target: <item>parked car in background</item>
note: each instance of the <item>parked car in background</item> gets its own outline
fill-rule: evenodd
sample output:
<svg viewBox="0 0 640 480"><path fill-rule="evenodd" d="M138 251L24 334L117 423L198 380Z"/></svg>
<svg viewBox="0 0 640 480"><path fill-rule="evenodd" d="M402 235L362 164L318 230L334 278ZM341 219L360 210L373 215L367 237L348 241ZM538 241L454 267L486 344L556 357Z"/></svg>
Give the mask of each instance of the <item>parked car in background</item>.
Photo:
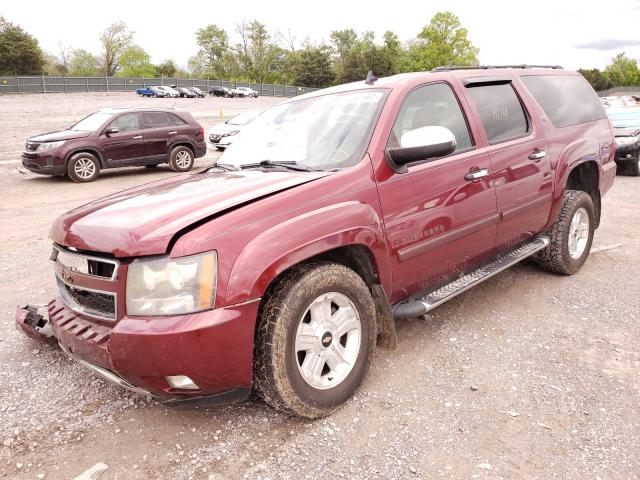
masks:
<svg viewBox="0 0 640 480"><path fill-rule="evenodd" d="M194 98L197 96L196 93L187 88L183 87L175 86L172 85L171 88L172 88L178 92L180 97Z"/></svg>
<svg viewBox="0 0 640 480"><path fill-rule="evenodd" d="M204 98L205 96L205 94L200 88L196 87L186 87L190 90L194 93L195 93L198 98Z"/></svg>
<svg viewBox="0 0 640 480"><path fill-rule="evenodd" d="M252 97L257 98L259 95L257 91L248 87L238 87L232 90L236 94L236 96L245 97Z"/></svg>
<svg viewBox="0 0 640 480"><path fill-rule="evenodd" d="M159 86L155 88L157 88L165 92L166 92L166 96L170 98L176 98L180 97L180 92L169 86Z"/></svg>
<svg viewBox="0 0 640 480"><path fill-rule="evenodd" d="M185 172L192 168L195 159L206 154L206 143L202 126L186 111L169 108L114 108L99 111L88 116L66 130L39 135L27 139L22 159L23 166L34 173L67 177L76 182L90 182L97 178L101 169L129 166L153 166L167 162L174 171Z"/></svg>
<svg viewBox="0 0 640 480"><path fill-rule="evenodd" d="M136 89L136 93L141 96L150 97L158 97L162 98L167 96L167 92L157 87L153 86L147 86L149 87L140 88Z"/></svg>
<svg viewBox="0 0 640 480"><path fill-rule="evenodd" d="M244 400L252 391L281 412L311 418L326 416L342 406L361 385L373 360L376 344L396 348L395 322L418 317L530 256L542 269L567 276L578 272L587 260L603 210L600 203L615 182L614 139L610 123L592 88L580 74L557 68L474 68L454 69L450 67L347 84L293 98L260 113L212 168L197 174L168 178L99 199L58 217L51 229L57 296L49 302L44 316L34 306L16 309L16 327L34 337L44 338L43 331L75 361L118 385L171 402L207 396L215 402ZM476 294L465 298L469 302L483 302L483 308L500 310L499 302L519 300L505 297L501 285L493 285L497 298ZM570 286L568 281L548 282L559 296L566 288L585 289L579 277ZM459 365L440 365L455 375ZM523 270L502 281L513 284Z"/></svg>
<svg viewBox="0 0 640 480"><path fill-rule="evenodd" d="M634 176L640 176L640 107L634 106L630 107L626 107L608 108L606 111L614 129L616 145L616 162L619 167L619 172Z"/></svg>
<svg viewBox="0 0 640 480"><path fill-rule="evenodd" d="M211 96L220 97L234 97L236 96L231 89L230 89L226 87L218 86L214 86L209 89L209 93Z"/></svg>
<svg viewBox="0 0 640 480"><path fill-rule="evenodd" d="M248 110L239 114L227 121L213 126L209 131L208 137L210 142L219 150L223 150L230 145L243 128L255 119L261 112Z"/></svg>

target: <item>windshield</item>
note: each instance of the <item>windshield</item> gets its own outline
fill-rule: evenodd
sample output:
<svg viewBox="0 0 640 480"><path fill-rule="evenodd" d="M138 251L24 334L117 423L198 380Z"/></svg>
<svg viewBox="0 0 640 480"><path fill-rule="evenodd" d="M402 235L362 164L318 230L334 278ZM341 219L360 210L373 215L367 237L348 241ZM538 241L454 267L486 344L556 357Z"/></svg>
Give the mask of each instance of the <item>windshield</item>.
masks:
<svg viewBox="0 0 640 480"><path fill-rule="evenodd" d="M250 113L248 112L237 115L228 121L228 124L233 125L241 125L239 126L245 125L249 123L257 117L257 113L252 112Z"/></svg>
<svg viewBox="0 0 640 480"><path fill-rule="evenodd" d="M352 166L362 159L362 148L385 96L385 90L363 90L319 96L286 103L272 107L261 114L246 127L234 142L219 159L218 163L239 167L243 165L259 163L266 160L273 162L295 162L299 165L315 169L327 170Z"/></svg>
<svg viewBox="0 0 640 480"><path fill-rule="evenodd" d="M112 117L112 113L105 113L97 112L86 117L71 127L70 130L77 131L94 131Z"/></svg>

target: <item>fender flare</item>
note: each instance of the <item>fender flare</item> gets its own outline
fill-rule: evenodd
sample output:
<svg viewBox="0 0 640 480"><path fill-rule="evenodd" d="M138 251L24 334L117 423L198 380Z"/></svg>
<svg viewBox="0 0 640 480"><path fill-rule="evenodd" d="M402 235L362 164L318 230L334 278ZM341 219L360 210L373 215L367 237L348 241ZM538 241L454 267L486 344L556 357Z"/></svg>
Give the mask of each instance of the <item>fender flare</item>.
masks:
<svg viewBox="0 0 640 480"><path fill-rule="evenodd" d="M599 142L591 138L582 138L567 145L560 153L554 169L555 173L552 205L548 221L545 229L550 227L555 221L562 207L564 195L569 177L572 171L579 165L589 162L594 162L597 167L598 175L600 180L602 173L602 169L600 161L601 157Z"/></svg>
<svg viewBox="0 0 640 480"><path fill-rule="evenodd" d="M236 258L228 276L227 289L225 293L225 304L232 305L262 296L271 282L286 270L317 255L342 247L354 245L362 245L370 251L380 282L385 290L391 287L391 274L387 247L382 229L382 223L376 211L369 205L354 201L332 205L297 216L274 226L261 233L245 246ZM271 250L273 254L264 255L265 248Z"/></svg>

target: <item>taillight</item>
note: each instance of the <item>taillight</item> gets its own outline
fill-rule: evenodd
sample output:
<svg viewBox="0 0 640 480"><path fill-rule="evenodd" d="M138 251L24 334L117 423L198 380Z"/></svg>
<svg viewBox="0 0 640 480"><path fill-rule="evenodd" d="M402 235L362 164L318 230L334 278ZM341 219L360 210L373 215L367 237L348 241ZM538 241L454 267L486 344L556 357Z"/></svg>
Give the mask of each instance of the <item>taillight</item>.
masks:
<svg viewBox="0 0 640 480"><path fill-rule="evenodd" d="M204 128L202 127L201 126L198 132L199 135L204 136Z"/></svg>

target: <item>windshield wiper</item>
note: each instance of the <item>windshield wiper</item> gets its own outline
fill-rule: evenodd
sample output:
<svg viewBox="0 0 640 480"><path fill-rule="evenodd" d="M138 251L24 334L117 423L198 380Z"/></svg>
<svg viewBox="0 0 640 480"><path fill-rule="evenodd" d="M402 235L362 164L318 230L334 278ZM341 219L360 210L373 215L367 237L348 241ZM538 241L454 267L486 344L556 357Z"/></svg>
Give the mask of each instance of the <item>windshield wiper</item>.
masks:
<svg viewBox="0 0 640 480"><path fill-rule="evenodd" d="M265 168L276 167L280 167L295 171L301 171L308 172L312 170L308 167L299 165L294 161L279 161L275 162L270 160L262 160L260 162L242 165L240 168L244 169L261 167Z"/></svg>
<svg viewBox="0 0 640 480"><path fill-rule="evenodd" d="M208 166L205 171L208 172L213 169L218 168L219 168L225 171L236 171L240 170L235 166L230 164L217 163L217 162Z"/></svg>

